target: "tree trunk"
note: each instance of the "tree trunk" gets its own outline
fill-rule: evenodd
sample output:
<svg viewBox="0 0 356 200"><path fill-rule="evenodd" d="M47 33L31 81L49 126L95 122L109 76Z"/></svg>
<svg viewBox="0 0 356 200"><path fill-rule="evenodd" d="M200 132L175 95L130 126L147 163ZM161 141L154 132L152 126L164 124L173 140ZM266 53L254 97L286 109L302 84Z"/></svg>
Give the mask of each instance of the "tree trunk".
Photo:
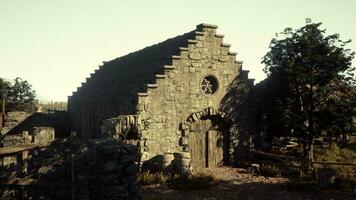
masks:
<svg viewBox="0 0 356 200"><path fill-rule="evenodd" d="M309 151L308 156L308 168L309 172L311 169L312 171L314 158L313 155L313 146L314 148L313 143L313 139L310 140L312 141L308 141L308 147Z"/></svg>

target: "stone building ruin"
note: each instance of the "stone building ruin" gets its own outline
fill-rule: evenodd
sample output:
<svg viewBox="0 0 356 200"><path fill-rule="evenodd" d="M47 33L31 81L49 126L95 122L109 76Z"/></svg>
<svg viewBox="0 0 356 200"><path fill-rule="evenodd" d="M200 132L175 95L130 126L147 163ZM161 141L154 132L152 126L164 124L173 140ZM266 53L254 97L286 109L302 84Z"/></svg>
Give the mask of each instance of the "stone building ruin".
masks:
<svg viewBox="0 0 356 200"><path fill-rule="evenodd" d="M213 167L233 162L236 157L241 130L237 127L239 115L231 105L234 101L230 96L235 94L231 90L243 82L247 88L253 86L253 79L248 79L248 71L242 70L242 62L236 60L237 53L229 51L230 45L223 42L224 35L216 34L217 26L206 24L200 24L192 31L110 61L106 62L87 79L68 100L68 111L70 115L71 127L83 139L97 138L108 134L116 138L136 144L140 150L142 163L160 158L164 160L176 153L181 153L190 157L192 167L196 168Z"/></svg>

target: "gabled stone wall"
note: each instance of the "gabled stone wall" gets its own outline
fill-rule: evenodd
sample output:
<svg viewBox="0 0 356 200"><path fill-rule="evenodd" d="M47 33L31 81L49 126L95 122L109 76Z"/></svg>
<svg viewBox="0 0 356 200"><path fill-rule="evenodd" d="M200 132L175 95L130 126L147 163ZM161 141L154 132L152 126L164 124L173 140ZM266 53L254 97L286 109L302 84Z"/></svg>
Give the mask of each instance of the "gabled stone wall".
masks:
<svg viewBox="0 0 356 200"><path fill-rule="evenodd" d="M159 155L162 155L167 152L180 152L184 151L183 146L180 141L182 134L182 122L185 122L192 113L203 111L208 108L212 108L218 111L220 110L222 100L231 88L230 87L231 83L236 79L241 72L241 62L236 61L236 53L229 51L230 45L223 43L223 36L216 33L216 26L203 24L198 26L193 40L188 40L188 45L180 48L180 52L176 55L172 55L172 59L171 64L165 66L164 74L156 76L156 80L155 84L147 85L147 93L140 93L138 101L138 113L140 121L140 127L142 135L141 149L142 157L141 161L150 160ZM213 95L205 94L202 90L202 79L207 76L212 76L216 78L218 82L218 89ZM247 79L247 76L242 78Z"/></svg>

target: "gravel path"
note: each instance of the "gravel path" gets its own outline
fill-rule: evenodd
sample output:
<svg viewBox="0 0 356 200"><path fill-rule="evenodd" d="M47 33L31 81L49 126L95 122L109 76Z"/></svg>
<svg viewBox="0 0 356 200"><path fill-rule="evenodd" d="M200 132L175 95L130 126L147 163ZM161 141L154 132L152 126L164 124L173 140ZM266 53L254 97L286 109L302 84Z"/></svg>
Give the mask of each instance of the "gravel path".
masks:
<svg viewBox="0 0 356 200"><path fill-rule="evenodd" d="M140 192L143 199L152 200L171 200L175 199L180 200L205 200L228 199L236 199L257 200L261 199L282 200L321 200L326 199L341 200L356 200L356 190L346 193L335 191L311 191L309 192L297 190L289 190L285 187L289 179L283 178L276 178L260 176L256 176L249 174L246 170L242 169L226 167L200 170L200 172L213 175L219 184L208 190L182 191L174 190L166 186L153 185L142 187Z"/></svg>

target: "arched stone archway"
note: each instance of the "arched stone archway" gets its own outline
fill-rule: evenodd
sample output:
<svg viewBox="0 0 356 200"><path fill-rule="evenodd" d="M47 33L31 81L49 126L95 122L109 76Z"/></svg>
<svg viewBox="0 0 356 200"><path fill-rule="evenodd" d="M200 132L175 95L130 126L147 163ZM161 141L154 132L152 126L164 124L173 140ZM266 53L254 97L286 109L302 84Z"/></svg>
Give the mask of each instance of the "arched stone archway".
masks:
<svg viewBox="0 0 356 200"><path fill-rule="evenodd" d="M184 121L181 124L181 134L180 144L185 152L190 152L191 158L191 164L193 168L201 168L210 167L208 168L219 166L228 163L230 143L229 125L228 121L224 118L225 114L211 107L209 107L201 111L193 113Z"/></svg>

